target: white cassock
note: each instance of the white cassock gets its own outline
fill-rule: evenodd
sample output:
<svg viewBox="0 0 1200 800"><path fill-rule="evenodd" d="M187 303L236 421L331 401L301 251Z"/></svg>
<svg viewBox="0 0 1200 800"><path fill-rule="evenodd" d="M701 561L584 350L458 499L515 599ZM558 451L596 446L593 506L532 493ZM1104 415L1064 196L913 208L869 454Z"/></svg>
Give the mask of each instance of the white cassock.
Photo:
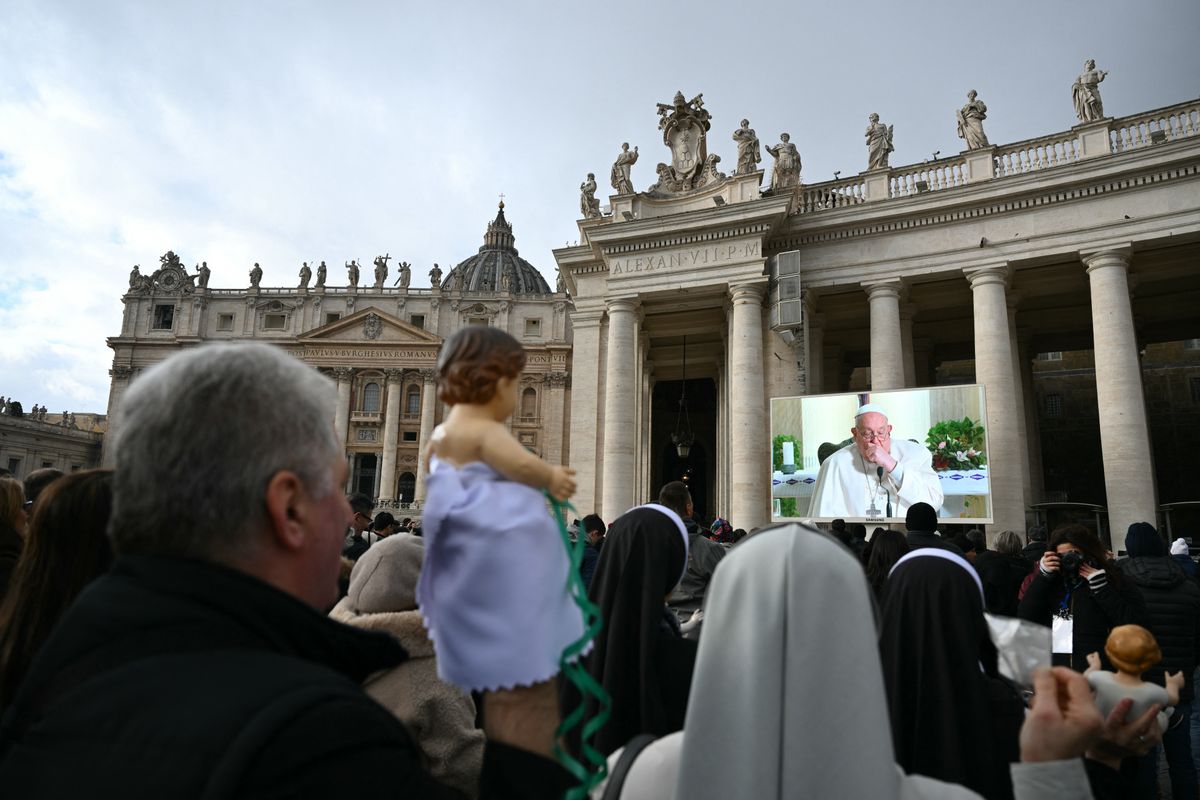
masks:
<svg viewBox="0 0 1200 800"><path fill-rule="evenodd" d="M920 502L928 503L938 512L944 500L938 477L932 468L932 455L924 445L898 439L891 439L890 454L898 463L891 473L885 472L881 480L877 475L878 465L868 462L861 455L855 442L832 454L822 463L814 489L808 517L864 517L884 515L889 494L892 508L891 517L903 518L911 505ZM873 501L878 514L867 513Z"/></svg>

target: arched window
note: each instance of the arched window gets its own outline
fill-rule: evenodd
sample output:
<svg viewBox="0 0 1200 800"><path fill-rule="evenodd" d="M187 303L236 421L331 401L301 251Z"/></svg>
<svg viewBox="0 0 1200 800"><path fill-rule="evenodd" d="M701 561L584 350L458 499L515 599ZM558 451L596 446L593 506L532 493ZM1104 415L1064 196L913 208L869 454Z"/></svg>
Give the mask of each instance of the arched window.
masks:
<svg viewBox="0 0 1200 800"><path fill-rule="evenodd" d="M414 500L415 494L416 476L411 472L404 472L399 476L397 484L397 497L401 502L410 503Z"/></svg>
<svg viewBox="0 0 1200 800"><path fill-rule="evenodd" d="M524 390L521 397L520 412L520 417L527 417L531 418L536 416L537 402L537 396L535 388L529 387Z"/></svg>
<svg viewBox="0 0 1200 800"><path fill-rule="evenodd" d="M363 391L363 403L362 410L366 413L378 413L380 410L380 387L378 383L372 382L365 385Z"/></svg>
<svg viewBox="0 0 1200 800"><path fill-rule="evenodd" d="M420 413L421 399L421 390L415 385L408 387L406 398L405 413L411 415L416 415Z"/></svg>

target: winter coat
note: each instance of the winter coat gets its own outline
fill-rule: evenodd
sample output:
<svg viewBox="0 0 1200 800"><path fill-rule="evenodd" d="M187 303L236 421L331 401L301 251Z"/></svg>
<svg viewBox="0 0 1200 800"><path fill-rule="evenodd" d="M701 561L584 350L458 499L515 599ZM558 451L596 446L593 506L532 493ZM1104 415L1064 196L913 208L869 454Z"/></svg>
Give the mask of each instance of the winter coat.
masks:
<svg viewBox="0 0 1200 800"><path fill-rule="evenodd" d="M1163 655L1163 663L1147 671L1145 678L1157 683L1163 683L1163 672L1184 671L1185 686L1181 693L1181 702L1190 702L1194 694L1193 672L1200 657L1200 588L1170 556L1159 557L1138 557L1122 560L1120 564L1123 574L1139 587L1145 601L1150 630L1156 638Z"/></svg>
<svg viewBox="0 0 1200 800"><path fill-rule="evenodd" d="M412 735L425 756L429 770L435 778L473 798L477 797L484 746L483 732L474 727L476 708L470 696L438 678L435 654L418 610L377 613L356 613L350 598L344 598L330 613L331 618L364 630L383 631L396 639L408 653L409 659L388 670L374 675L363 685L368 694L395 715Z"/></svg>
<svg viewBox="0 0 1200 800"><path fill-rule="evenodd" d="M983 585L987 612L1007 616L1016 616L1019 603L1019 592L1023 581L1030 571L1030 563L1020 554L1008 554L994 553L986 558L980 556L976 557L975 566Z"/></svg>
<svg viewBox="0 0 1200 800"><path fill-rule="evenodd" d="M682 611L693 610L701 607L706 589L719 562L726 554L725 548L707 538L704 531L691 520L685 520L688 533L688 560L684 576L669 598L670 606L678 608Z"/></svg>
<svg viewBox="0 0 1200 800"><path fill-rule="evenodd" d="M585 588L590 588L591 582L599 556L600 548L590 545L585 545L580 566L580 575Z"/></svg>
<svg viewBox="0 0 1200 800"><path fill-rule="evenodd" d="M1113 669L1104 651L1107 636L1113 627L1125 624L1148 626L1144 600L1137 586L1130 580L1121 580L1119 589L1110 575L1105 585L1093 592L1085 579L1071 591L1071 604L1073 619L1072 633L1073 637L1070 667L1081 672L1087 668L1086 655L1092 652L1098 652L1106 670ZM1017 616L1049 627L1066 593L1066 587L1060 570L1048 576L1035 567L1034 575L1019 603ZM1119 567L1113 567L1111 571L1119 571Z"/></svg>
<svg viewBox="0 0 1200 800"><path fill-rule="evenodd" d="M1048 546L1046 541L1034 541L1026 544L1021 551L1021 555L1029 562L1035 564L1039 563Z"/></svg>
<svg viewBox="0 0 1200 800"><path fill-rule="evenodd" d="M1189 555L1183 554L1179 554L1170 556L1182 569L1189 578L1197 578L1197 567L1196 563Z"/></svg>
<svg viewBox="0 0 1200 800"><path fill-rule="evenodd" d="M218 798L247 797L462 798L461 794L436 782L421 766L420 753L402 724L363 692L358 684L373 672L393 667L406 658L403 648L389 636L356 630L332 621L299 600L250 575L202 561L166 556L126 555L82 593L46 643L0 724L0 782L6 797L104 797ZM571 779L558 765L514 747L489 747L484 766L484 797L558 797Z"/></svg>

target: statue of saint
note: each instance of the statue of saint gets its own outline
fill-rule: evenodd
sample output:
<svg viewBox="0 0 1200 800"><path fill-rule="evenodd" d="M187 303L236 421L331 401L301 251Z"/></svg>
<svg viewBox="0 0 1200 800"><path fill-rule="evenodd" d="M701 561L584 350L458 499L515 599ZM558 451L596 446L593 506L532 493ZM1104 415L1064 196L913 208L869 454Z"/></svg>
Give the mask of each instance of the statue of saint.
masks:
<svg viewBox="0 0 1200 800"><path fill-rule="evenodd" d="M631 152L629 143L623 143L621 152L612 166L611 175L611 184L618 194L631 194L635 192L631 180L631 168L638 158L638 151L636 145Z"/></svg>
<svg viewBox="0 0 1200 800"><path fill-rule="evenodd" d="M733 132L732 137L737 144L738 152L736 168L734 174L746 174L756 171L761 160L760 144L754 130L749 127L748 119L742 119L741 127Z"/></svg>
<svg viewBox="0 0 1200 800"><path fill-rule="evenodd" d="M775 158L775 165L772 177L771 188L777 190L791 188L800 183L801 160L796 146L790 142L790 135L786 132L781 134L781 143L773 147L769 146L766 147L767 152Z"/></svg>
<svg viewBox="0 0 1200 800"><path fill-rule="evenodd" d="M501 287L504 292L511 292L513 285L513 276L511 271L505 271L501 278Z"/></svg>
<svg viewBox="0 0 1200 800"><path fill-rule="evenodd" d="M957 122L957 135L965 141L968 151L990 146L983 128L983 121L986 117L987 106L977 98L977 93L974 89L968 93L968 103L956 112Z"/></svg>
<svg viewBox="0 0 1200 800"><path fill-rule="evenodd" d="M401 261L398 266L398 277L395 285L397 285L403 288L408 288L411 280L411 265L405 261Z"/></svg>
<svg viewBox="0 0 1200 800"><path fill-rule="evenodd" d="M1076 114L1080 122L1090 122L1104 118L1102 102L1098 87L1099 83L1103 80L1109 72L1095 69L1095 60L1089 59L1085 62L1084 70L1077 78L1072 87L1072 96Z"/></svg>
<svg viewBox="0 0 1200 800"><path fill-rule="evenodd" d="M388 268L387 263L390 259L390 253L389 255L377 256L373 263L375 268L374 272L375 276L375 288L382 289L388 276Z"/></svg>
<svg viewBox="0 0 1200 800"><path fill-rule="evenodd" d="M888 168L888 156L894 149L892 141L893 137L893 126L886 125L880 122L878 113L872 113L869 117L869 125L865 133L866 142L869 152L869 160L868 169Z"/></svg>
<svg viewBox="0 0 1200 800"><path fill-rule="evenodd" d="M317 269L316 281L315 288L324 288L325 286L327 274L327 267L325 262L322 260Z"/></svg>
<svg viewBox="0 0 1200 800"><path fill-rule="evenodd" d="M143 288L143 277L140 272L140 265L135 264L130 273L129 278L129 290L137 290Z"/></svg>
<svg viewBox="0 0 1200 800"><path fill-rule="evenodd" d="M442 276L442 271L436 261L429 273L430 283L431 281L431 287L436 288L440 287Z"/></svg>
<svg viewBox="0 0 1200 800"><path fill-rule="evenodd" d="M586 181L581 184L580 189L581 194L580 201L580 208L582 217L586 219L598 218L602 217L599 200L594 196L597 189L594 173L588 173Z"/></svg>
<svg viewBox="0 0 1200 800"><path fill-rule="evenodd" d="M312 272L307 263L308 262L303 262L301 270L299 271L300 283L299 288L303 291L307 291L309 283L311 279Z"/></svg>
<svg viewBox="0 0 1200 800"><path fill-rule="evenodd" d="M258 288L260 284L263 275L263 271L258 263L256 262L249 274L251 286L253 288Z"/></svg>
<svg viewBox="0 0 1200 800"><path fill-rule="evenodd" d="M561 270L558 270L556 285L556 292L561 293L566 293L567 289L565 278Z"/></svg>
<svg viewBox="0 0 1200 800"><path fill-rule="evenodd" d="M360 269L357 260L353 260L346 262L346 266L348 273L348 278L350 287L355 288L358 286L360 275Z"/></svg>
<svg viewBox="0 0 1200 800"><path fill-rule="evenodd" d="M199 288L203 289L207 289L211 272L210 268L207 267L206 260L198 267L197 279Z"/></svg>

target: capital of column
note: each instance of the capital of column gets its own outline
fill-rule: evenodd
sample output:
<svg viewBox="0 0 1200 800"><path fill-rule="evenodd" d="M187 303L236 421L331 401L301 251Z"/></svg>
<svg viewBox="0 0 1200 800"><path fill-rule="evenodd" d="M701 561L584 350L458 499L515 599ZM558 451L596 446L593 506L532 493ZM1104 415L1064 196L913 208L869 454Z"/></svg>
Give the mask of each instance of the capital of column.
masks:
<svg viewBox="0 0 1200 800"><path fill-rule="evenodd" d="M1127 270L1130 265L1132 253L1132 247L1127 245L1107 248L1091 252L1080 252L1080 258L1089 274L1094 270L1107 267L1119 267Z"/></svg>
<svg viewBox="0 0 1200 800"><path fill-rule="evenodd" d="M761 304L765 296L766 288L766 284L762 283L744 283L730 286L728 291L731 302L735 305L742 304Z"/></svg>
<svg viewBox="0 0 1200 800"><path fill-rule="evenodd" d="M570 313L570 317L572 324L575 328L594 327L599 326L606 310L603 308L575 309Z"/></svg>
<svg viewBox="0 0 1200 800"><path fill-rule="evenodd" d="M638 311L640 303L636 297L618 297L607 300L607 310L610 316L614 313L623 313L621 312L635 313Z"/></svg>
<svg viewBox="0 0 1200 800"><path fill-rule="evenodd" d="M402 381L404 376L405 370L394 368L384 369L386 383L398 383Z"/></svg>
<svg viewBox="0 0 1200 800"><path fill-rule="evenodd" d="M867 293L869 300L885 297L894 298L898 303L903 286L903 282L897 278L883 281L864 283L863 286Z"/></svg>
<svg viewBox="0 0 1200 800"><path fill-rule="evenodd" d="M332 372L334 377L339 383L348 381L352 378L354 370L348 367L333 367Z"/></svg>
<svg viewBox="0 0 1200 800"><path fill-rule="evenodd" d="M552 387L565 387L567 383L568 375L566 372L552 372L544 374L544 379L545 383Z"/></svg>
<svg viewBox="0 0 1200 800"><path fill-rule="evenodd" d="M430 368L426 368L418 371L423 383L428 384L435 384L437 380L437 373L436 369Z"/></svg>
<svg viewBox="0 0 1200 800"><path fill-rule="evenodd" d="M964 269L964 273L968 279L973 290L981 286L997 284L1007 288L1011 271L1008 266L991 266L982 268Z"/></svg>

